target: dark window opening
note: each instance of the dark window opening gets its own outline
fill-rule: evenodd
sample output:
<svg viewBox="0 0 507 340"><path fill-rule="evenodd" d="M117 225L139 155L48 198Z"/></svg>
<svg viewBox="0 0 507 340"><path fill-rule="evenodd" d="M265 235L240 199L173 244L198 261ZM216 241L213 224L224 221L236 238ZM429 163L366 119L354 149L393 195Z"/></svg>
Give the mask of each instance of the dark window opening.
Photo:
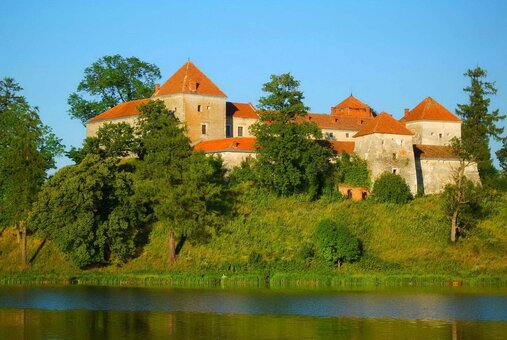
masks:
<svg viewBox="0 0 507 340"><path fill-rule="evenodd" d="M397 169L392 169L392 173L395 174L397 174Z"/></svg>
<svg viewBox="0 0 507 340"><path fill-rule="evenodd" d="M395 160L396 160L397 156L396 153L393 153L392 155L392 159Z"/></svg>
<svg viewBox="0 0 507 340"><path fill-rule="evenodd" d="M200 112L201 112L202 108L201 105L197 105L197 111Z"/></svg>
<svg viewBox="0 0 507 340"><path fill-rule="evenodd" d="M226 125L226 137L232 137L231 128L231 126L230 125Z"/></svg>
<svg viewBox="0 0 507 340"><path fill-rule="evenodd" d="M207 126L206 124L202 124L201 127L201 132L203 135L207 134Z"/></svg>
<svg viewBox="0 0 507 340"><path fill-rule="evenodd" d="M196 83L195 86L195 90L197 91L200 85L200 83Z"/></svg>
<svg viewBox="0 0 507 340"><path fill-rule="evenodd" d="M352 199L352 191L353 190L349 189L347 191L347 199Z"/></svg>
<svg viewBox="0 0 507 340"><path fill-rule="evenodd" d="M362 198L363 200L367 198L367 192L362 192Z"/></svg>
<svg viewBox="0 0 507 340"><path fill-rule="evenodd" d="M244 127L240 126L238 128L238 137L242 137L243 135L243 128Z"/></svg>

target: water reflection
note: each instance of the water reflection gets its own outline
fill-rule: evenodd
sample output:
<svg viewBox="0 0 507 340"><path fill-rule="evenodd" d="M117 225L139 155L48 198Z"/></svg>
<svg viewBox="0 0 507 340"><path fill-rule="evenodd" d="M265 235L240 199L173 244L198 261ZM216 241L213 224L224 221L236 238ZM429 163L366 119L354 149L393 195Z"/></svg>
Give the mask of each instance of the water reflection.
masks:
<svg viewBox="0 0 507 340"><path fill-rule="evenodd" d="M326 318L285 315L281 316L265 315L240 315L174 312L130 312L75 310L67 311L18 310L0 310L0 339L220 339L503 339L507 334L507 323L501 322L383 319L357 318Z"/></svg>

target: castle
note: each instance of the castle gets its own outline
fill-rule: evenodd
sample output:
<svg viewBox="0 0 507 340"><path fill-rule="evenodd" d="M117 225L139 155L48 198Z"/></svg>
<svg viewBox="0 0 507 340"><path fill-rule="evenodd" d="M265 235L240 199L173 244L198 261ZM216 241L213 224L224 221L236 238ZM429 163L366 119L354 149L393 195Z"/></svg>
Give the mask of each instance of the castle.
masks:
<svg viewBox="0 0 507 340"><path fill-rule="evenodd" d="M451 152L447 146L453 137L461 138L461 120L429 96L411 110L405 109L404 117L398 121L385 111L377 115L370 107L351 95L340 103L332 107L329 114L309 113L305 119L316 123L321 129L329 145L338 156L343 152L356 154L367 161L373 180L386 171L398 174L405 179L414 195L419 187L427 194L438 193L452 180L453 171L459 165L459 158ZM255 139L250 133L249 129L259 118L256 108L250 103L227 102L225 93L189 60L167 80L162 86L156 85L152 97L144 99L122 103L89 120L86 125L86 137L95 136L102 124L124 122L134 125L139 114L138 105L153 99L162 100L169 110L173 111L179 120L186 123L188 135L196 150L211 154L217 154L223 157L225 166L230 168L239 164L248 157L254 157L256 152ZM479 182L477 166L473 164L466 169L466 174L472 181Z"/></svg>

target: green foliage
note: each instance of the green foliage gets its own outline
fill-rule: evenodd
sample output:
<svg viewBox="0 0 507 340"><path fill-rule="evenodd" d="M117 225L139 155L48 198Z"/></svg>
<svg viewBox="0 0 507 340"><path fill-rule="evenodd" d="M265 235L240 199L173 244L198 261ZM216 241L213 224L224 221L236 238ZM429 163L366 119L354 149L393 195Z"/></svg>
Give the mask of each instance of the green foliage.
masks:
<svg viewBox="0 0 507 340"><path fill-rule="evenodd" d="M347 227L342 224L339 224L329 219L321 220L313 232L313 240L320 255L329 263L333 265L338 264L341 266L343 262L353 262L358 260L361 256L361 248L359 240L351 233Z"/></svg>
<svg viewBox="0 0 507 340"><path fill-rule="evenodd" d="M323 137L320 128L315 124L300 119L305 116L308 108L303 104L303 94L299 89L299 82L289 74L283 74L279 76L271 75L271 81L263 85L263 91L270 94L266 97L259 98L259 106L262 111L260 120L251 127L252 134L256 137L259 148L255 165L255 179L259 185L282 196L306 193L313 199L322 193L327 178L333 171L333 166L329 161L332 151L315 141Z"/></svg>
<svg viewBox="0 0 507 340"><path fill-rule="evenodd" d="M14 225L26 221L36 196L46 177L46 171L55 167L54 157L63 152L63 147L60 140L52 133L51 129L43 124L39 117L37 109L30 106L24 97L17 93L23 89L11 78L6 78L0 81L0 221L0 225Z"/></svg>
<svg viewBox="0 0 507 340"><path fill-rule="evenodd" d="M482 80L487 76L487 72L478 66L474 69L469 69L464 75L470 79L470 85L463 89L469 94L469 103L465 104L458 104L456 112L462 119L462 137L464 148L472 155L474 160L478 164L479 173L482 179L490 175L494 174L495 170L491 158L489 144L489 137L493 137L499 140L504 129L497 126L498 122L506 117L501 115L497 109L490 112L489 109L490 100L488 96L495 95L497 91L494 82L489 82Z"/></svg>
<svg viewBox="0 0 507 340"><path fill-rule="evenodd" d="M136 195L152 206L157 220L170 230L174 231L182 237L193 237L206 235L211 227L215 226L226 199L223 180L224 171L221 159L206 156L202 153L193 153L190 142L179 122L172 113L168 111L162 101L152 101L139 107L141 114L139 122L139 134L141 138L141 145L138 153L141 159L136 172L137 180Z"/></svg>
<svg viewBox="0 0 507 340"><path fill-rule="evenodd" d="M372 192L372 196L377 202L403 204L408 202L411 197L410 188L402 177L398 175L387 172L385 172L375 181Z"/></svg>
<svg viewBox="0 0 507 340"><path fill-rule="evenodd" d="M79 84L77 88L77 93L73 93L68 97L69 110L71 117L81 120L84 123L93 117L123 102L150 97L153 92L155 82L160 76L160 71L158 67L152 64L144 62L135 57L123 57L119 55L113 55L111 56L104 56L85 69L85 75L83 80Z"/></svg>
<svg viewBox="0 0 507 340"><path fill-rule="evenodd" d="M348 155L347 153L342 153L341 157L337 162L338 171L338 175L340 183L344 183L352 186L363 187L370 187L370 175L367 162L359 157L357 154Z"/></svg>
<svg viewBox="0 0 507 340"><path fill-rule="evenodd" d="M99 155L102 157L125 157L135 152L137 148L138 139L135 138L134 132L134 128L127 123L123 122L119 123L106 123L99 128L96 137L90 137L86 138L82 148L78 149L73 147L67 154L77 165L89 154L94 154Z"/></svg>
<svg viewBox="0 0 507 340"><path fill-rule="evenodd" d="M127 166L118 166L115 158L102 158L97 155L88 155L80 164L63 168L45 183L34 207L30 222L34 229L53 240L63 252L67 254L75 264L81 267L112 263L122 263L135 255L138 243L138 238L142 235L146 209L143 205L133 200L133 178L132 169Z"/></svg>

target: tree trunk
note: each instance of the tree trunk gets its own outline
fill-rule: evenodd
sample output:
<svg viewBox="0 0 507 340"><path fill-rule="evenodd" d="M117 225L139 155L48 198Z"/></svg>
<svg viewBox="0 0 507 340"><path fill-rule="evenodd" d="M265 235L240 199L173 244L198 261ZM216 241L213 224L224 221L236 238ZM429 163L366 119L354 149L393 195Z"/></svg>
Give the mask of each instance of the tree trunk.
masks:
<svg viewBox="0 0 507 340"><path fill-rule="evenodd" d="M458 210L455 210L452 217L451 224L451 233L450 237L452 242L456 242L457 237L458 225Z"/></svg>
<svg viewBox="0 0 507 340"><path fill-rule="evenodd" d="M169 264L173 264L175 261L176 256L175 241L175 235L174 230L171 226L169 234L169 256L168 260Z"/></svg>
<svg viewBox="0 0 507 340"><path fill-rule="evenodd" d="M26 235L27 233L27 229L26 222L23 222L22 224L23 226L21 232L21 236L22 240L21 245L22 266L25 267L27 266L27 239Z"/></svg>

